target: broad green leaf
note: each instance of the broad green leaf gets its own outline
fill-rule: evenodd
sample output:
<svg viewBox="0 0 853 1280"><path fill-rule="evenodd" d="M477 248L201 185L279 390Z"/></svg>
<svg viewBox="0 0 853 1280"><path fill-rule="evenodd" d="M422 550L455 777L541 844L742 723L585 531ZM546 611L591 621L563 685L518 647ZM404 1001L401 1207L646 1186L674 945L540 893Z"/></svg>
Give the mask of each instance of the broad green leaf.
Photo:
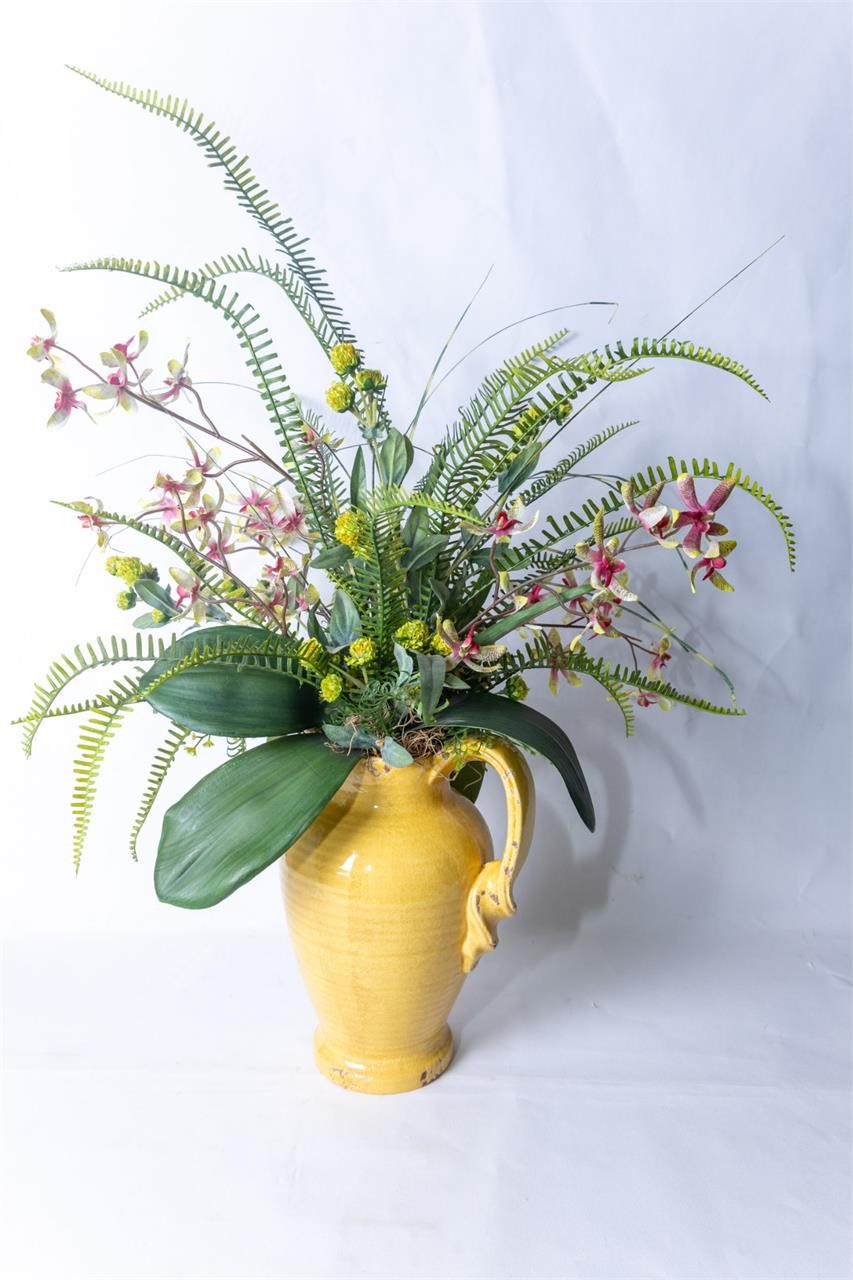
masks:
<svg viewBox="0 0 853 1280"><path fill-rule="evenodd" d="M321 712L319 698L313 686L302 682L281 668L282 659L273 654L252 658L249 666L244 655L223 655L211 663L186 670L168 678L149 693L145 689L174 667L181 658L220 644L256 640L260 646L269 645L274 638L264 629L231 625L194 630L174 642L174 655L161 659L152 666L140 682L140 688L151 705L179 725L206 734L229 737L269 737L298 732L319 726Z"/></svg>
<svg viewBox="0 0 853 1280"><path fill-rule="evenodd" d="M502 493L509 492L523 483L533 474L544 445L537 441L523 448L514 460L498 478L498 488Z"/></svg>
<svg viewBox="0 0 853 1280"><path fill-rule="evenodd" d="M558 587L537 602L506 613L495 622L477 633L477 642L482 645L493 643L509 633L530 623L537 617L556 608L572 599L589 593L589 586L568 588Z"/></svg>
<svg viewBox="0 0 853 1280"><path fill-rule="evenodd" d="M347 546L340 544L322 550L312 558L311 565L319 569L340 568L352 558L352 550Z"/></svg>
<svg viewBox="0 0 853 1280"><path fill-rule="evenodd" d="M418 539L412 547L402 558L401 562L404 568L411 572L424 567L432 562L444 549L449 541L449 537L441 534L430 534Z"/></svg>
<svg viewBox="0 0 853 1280"><path fill-rule="evenodd" d="M337 589L334 594L328 626L329 645L332 651L336 652L348 646L362 634L362 625L357 609L350 596L343 589Z"/></svg>
<svg viewBox="0 0 853 1280"><path fill-rule="evenodd" d="M399 485L405 477L413 461L414 447L410 439L402 434L395 427L390 427L386 438L379 449L379 461L384 483L388 485Z"/></svg>
<svg viewBox="0 0 853 1280"><path fill-rule="evenodd" d="M588 787L575 751L565 732L551 719L532 708L503 697L487 693L472 693L437 714L436 723L477 729L503 737L528 747L546 756L560 772L579 815L591 832L595 826L594 810Z"/></svg>
<svg viewBox="0 0 853 1280"><path fill-rule="evenodd" d="M483 761L468 761L452 778L450 784L458 793L475 804L483 782L486 767Z"/></svg>
<svg viewBox="0 0 853 1280"><path fill-rule="evenodd" d="M350 487L350 497L351 505L355 508L364 509L367 490L366 473L366 466L362 445L356 451L351 474Z"/></svg>
<svg viewBox="0 0 853 1280"><path fill-rule="evenodd" d="M428 723L432 720L435 709L441 699L446 673L446 665L445 658L441 656L416 653L420 678L420 701L421 715L424 721Z"/></svg>
<svg viewBox="0 0 853 1280"><path fill-rule="evenodd" d="M277 859L312 823L345 780L360 757L333 752L320 734L286 736L256 747L228 761L203 778L165 813L155 869L155 888L160 901L187 908L205 908L218 903Z"/></svg>
<svg viewBox="0 0 853 1280"><path fill-rule="evenodd" d="M402 539L407 547L412 548L421 537L429 534L429 511L424 507L413 507L402 529Z"/></svg>

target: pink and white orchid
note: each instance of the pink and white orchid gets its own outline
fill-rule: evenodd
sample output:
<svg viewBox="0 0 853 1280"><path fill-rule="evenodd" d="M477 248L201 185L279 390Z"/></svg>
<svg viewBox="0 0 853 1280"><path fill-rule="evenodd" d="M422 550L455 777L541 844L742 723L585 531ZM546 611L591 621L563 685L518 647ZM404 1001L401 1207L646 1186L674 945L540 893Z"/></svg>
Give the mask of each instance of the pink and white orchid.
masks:
<svg viewBox="0 0 853 1280"><path fill-rule="evenodd" d="M85 404L78 397L78 390L74 389L69 379L54 365L53 365L42 373L41 380L55 389L56 393L54 404L54 410L47 422L48 427L56 427L65 423L73 409L80 409L88 413Z"/></svg>
<svg viewBox="0 0 853 1280"><path fill-rule="evenodd" d="M57 330L54 314L49 310L41 308L41 314L48 325L50 332L48 337L34 336L31 340L31 344L27 352L28 356L38 362L48 359L52 360L51 351L56 346Z"/></svg>
<svg viewBox="0 0 853 1280"><path fill-rule="evenodd" d="M629 511L646 531L661 542L663 546L673 548L678 545L676 540L666 540L664 535L672 530L672 516L668 507L658 502L666 482L661 481L648 490L639 503L635 498L633 481L629 480L620 485L624 502Z"/></svg>
<svg viewBox="0 0 853 1280"><path fill-rule="evenodd" d="M636 601L638 597L627 588L627 566L624 560L618 558L616 554L619 544L617 538L604 539L604 511L600 508L593 523L594 546L584 542L578 543L575 549L579 558L587 562L591 567L590 584L598 590L605 590L626 601Z"/></svg>
<svg viewBox="0 0 853 1280"><path fill-rule="evenodd" d="M493 644L481 646L476 639L474 627L470 627L464 638L460 638L453 624L446 620L441 623L440 634L449 651L446 655L447 670L451 670L459 664L463 664L478 672L486 672L496 670L500 663L500 659L506 651L506 646Z"/></svg>
<svg viewBox="0 0 853 1280"><path fill-rule="evenodd" d="M727 528L715 520L716 513L729 497L738 482L732 475L720 481L714 488L704 503L700 503L696 494L694 480L689 474L683 473L677 477L676 484L684 506L683 510L673 510L673 529L688 528L682 544L686 553L691 555L701 551L702 536L709 535L715 538L727 532Z"/></svg>
<svg viewBox="0 0 853 1280"><path fill-rule="evenodd" d="M154 398L163 405L179 398L181 394L187 392L192 386L192 380L187 372L188 354L188 345L182 361L171 359L167 362L168 374L164 380L166 390L155 395Z"/></svg>
<svg viewBox="0 0 853 1280"><path fill-rule="evenodd" d="M733 586L718 572L726 566L728 557L737 544L734 539L721 542L714 541L709 543L703 555L694 554L698 557L690 573L690 580L691 590L695 592L695 579L698 572L704 568L703 581L710 580L713 586L725 592L730 592L734 590Z"/></svg>

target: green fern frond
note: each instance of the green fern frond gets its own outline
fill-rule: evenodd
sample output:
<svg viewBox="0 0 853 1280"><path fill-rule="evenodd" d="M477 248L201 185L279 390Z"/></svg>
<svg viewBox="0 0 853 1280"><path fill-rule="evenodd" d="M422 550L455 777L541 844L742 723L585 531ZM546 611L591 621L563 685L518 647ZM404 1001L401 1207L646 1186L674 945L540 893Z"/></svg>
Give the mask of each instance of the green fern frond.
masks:
<svg viewBox="0 0 853 1280"><path fill-rule="evenodd" d="M572 470L585 458L619 433L637 424L639 420L631 420L607 427L576 447L563 459L547 471L540 473L533 477L529 486L520 496L522 504L526 506L537 501L569 475Z"/></svg>
<svg viewBox="0 0 853 1280"><path fill-rule="evenodd" d="M222 168L225 186L260 227L272 237L313 300L317 310L316 322L310 326L316 337L321 325L327 330L327 339L321 342L326 350L335 341L356 341L327 282L326 275L307 248L308 241L296 231L291 218L283 216L279 207L255 178L246 156L241 154L230 138L180 98L160 95L156 90L138 90L119 81L110 81L78 67L71 67L75 72L99 87L170 121L188 135L206 156L210 167Z"/></svg>
<svg viewBox="0 0 853 1280"><path fill-rule="evenodd" d="M75 871L79 871L83 850L90 826L99 776L106 751L124 720L130 707L122 694L117 691L113 705L97 710L82 728L78 744L78 755L73 767L74 783L71 804L73 823L73 858Z"/></svg>
<svg viewBox="0 0 853 1280"><path fill-rule="evenodd" d="M165 779L181 748L191 731L178 725L173 724L155 755L146 783L145 790L131 830L130 841L130 852L135 862L137 859L137 844L139 836L158 796Z"/></svg>
<svg viewBox="0 0 853 1280"><path fill-rule="evenodd" d="M159 638L137 633L131 647L126 638L111 636L105 640L99 637L94 641L75 647L71 656L64 654L51 665L43 684L35 684L34 695L28 712L16 722L24 725L22 745L26 756L30 756L34 738L42 722L50 716L52 707L63 690L79 675L103 666L124 662L151 663L168 654L168 646ZM108 710L112 705L110 693L92 700L90 707L84 703L78 704L81 711L96 710ZM76 707L71 707L55 714L76 714Z"/></svg>
<svg viewBox="0 0 853 1280"><path fill-rule="evenodd" d="M580 372L611 380L621 366L642 360L676 358L703 364L726 371L744 382L764 398L769 398L747 368L732 358L706 347L696 346L693 342L671 338L661 339L644 337L634 339L628 349L620 340L575 358L574 365Z"/></svg>
<svg viewBox="0 0 853 1280"><path fill-rule="evenodd" d="M199 631L199 645L179 658L173 653L165 656L175 658L171 665L146 684L143 697L147 698L174 677L200 667L236 658L241 658L241 664L250 667L261 665L267 666L273 660L277 669L302 683L320 684L318 674L303 664L298 656L303 642L293 637L271 635L261 642L255 637L225 641L218 639L212 643L204 638L204 632Z"/></svg>

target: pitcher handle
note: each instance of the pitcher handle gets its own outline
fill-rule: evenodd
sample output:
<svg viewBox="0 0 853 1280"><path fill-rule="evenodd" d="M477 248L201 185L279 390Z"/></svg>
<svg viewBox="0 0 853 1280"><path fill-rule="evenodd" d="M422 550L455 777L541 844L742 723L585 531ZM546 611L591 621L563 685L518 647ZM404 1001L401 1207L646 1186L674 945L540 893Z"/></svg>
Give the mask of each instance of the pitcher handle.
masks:
<svg viewBox="0 0 853 1280"><path fill-rule="evenodd" d="M475 967L481 955L498 945L497 929L499 921L515 913L513 883L526 858L531 843L535 814L535 795L532 775L523 755L510 743L502 741L487 745L474 738L467 738L455 746L453 753L441 753L436 759L435 773L446 776L460 767L460 761L481 760L495 769L504 785L507 818L506 843L502 856L485 862L469 891L466 912L466 931L462 951L463 972L468 973Z"/></svg>

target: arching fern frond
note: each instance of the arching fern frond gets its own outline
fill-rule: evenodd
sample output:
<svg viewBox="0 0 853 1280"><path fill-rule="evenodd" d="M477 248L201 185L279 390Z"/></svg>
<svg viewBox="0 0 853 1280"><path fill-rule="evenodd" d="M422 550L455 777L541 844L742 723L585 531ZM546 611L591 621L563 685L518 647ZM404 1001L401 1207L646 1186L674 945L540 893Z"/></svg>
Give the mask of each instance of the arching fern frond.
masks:
<svg viewBox="0 0 853 1280"><path fill-rule="evenodd" d="M569 475L574 468L585 458L609 440L626 429L638 424L638 420L631 420L607 427L573 449L564 459L548 470L533 477L529 486L520 496L522 504L526 506L537 501Z"/></svg>
<svg viewBox="0 0 853 1280"><path fill-rule="evenodd" d="M580 372L603 378L612 379L615 373L621 366L647 359L683 359L723 370L740 379L764 398L768 397L751 373L744 365L730 357L689 341L672 338L662 339L644 337L634 339L629 347L618 341L575 358L574 365Z"/></svg>
<svg viewBox="0 0 853 1280"><path fill-rule="evenodd" d="M82 728L78 744L78 755L73 767L74 781L71 805L73 820L73 858L75 871L79 871L82 855L92 816L98 780L106 751L125 718L130 706L124 691L117 686L115 701L110 705L97 710Z"/></svg>
<svg viewBox="0 0 853 1280"><path fill-rule="evenodd" d="M650 681L640 670L612 663L603 657L593 658L583 651L573 653L551 643L545 635L540 634L519 650L505 656L498 671L492 674L488 681L491 687L502 683L514 674L537 668L562 670L593 679L605 689L622 714L627 737L634 732L635 714L631 691L652 694L656 697L711 714L726 716L744 716L745 710L735 705L723 706L687 693L664 681Z"/></svg>
<svg viewBox="0 0 853 1280"><path fill-rule="evenodd" d="M110 81L78 67L71 67L74 71L97 86L171 122L187 134L204 153L210 166L222 169L225 186L260 227L272 237L313 300L317 313L315 322L310 327L326 349L337 341L356 341L326 280L326 275L307 248L307 240L295 230L292 219L283 215L279 207L255 178L246 156L241 154L230 138L181 98L161 95L155 90L138 90L119 81Z"/></svg>
<svg viewBox="0 0 853 1280"><path fill-rule="evenodd" d="M30 756L34 738L42 722L49 716L57 698L73 679L87 671L122 662L151 663L167 654L169 648L160 638L136 633L134 645L129 645L127 639L111 636L105 640L99 637L94 641L75 647L70 656L64 654L50 666L47 676L42 684L36 684L31 705L27 713L17 722L23 724L23 747L25 755ZM90 704L82 703L60 711L55 714L76 714L78 709L82 711L109 709L112 704L111 694L106 694L92 700Z"/></svg>
<svg viewBox="0 0 853 1280"><path fill-rule="evenodd" d="M135 862L137 859L137 844L139 836L157 798L169 771L191 731L178 725L173 724L155 755L147 780L145 790L131 830L130 841L130 852Z"/></svg>

